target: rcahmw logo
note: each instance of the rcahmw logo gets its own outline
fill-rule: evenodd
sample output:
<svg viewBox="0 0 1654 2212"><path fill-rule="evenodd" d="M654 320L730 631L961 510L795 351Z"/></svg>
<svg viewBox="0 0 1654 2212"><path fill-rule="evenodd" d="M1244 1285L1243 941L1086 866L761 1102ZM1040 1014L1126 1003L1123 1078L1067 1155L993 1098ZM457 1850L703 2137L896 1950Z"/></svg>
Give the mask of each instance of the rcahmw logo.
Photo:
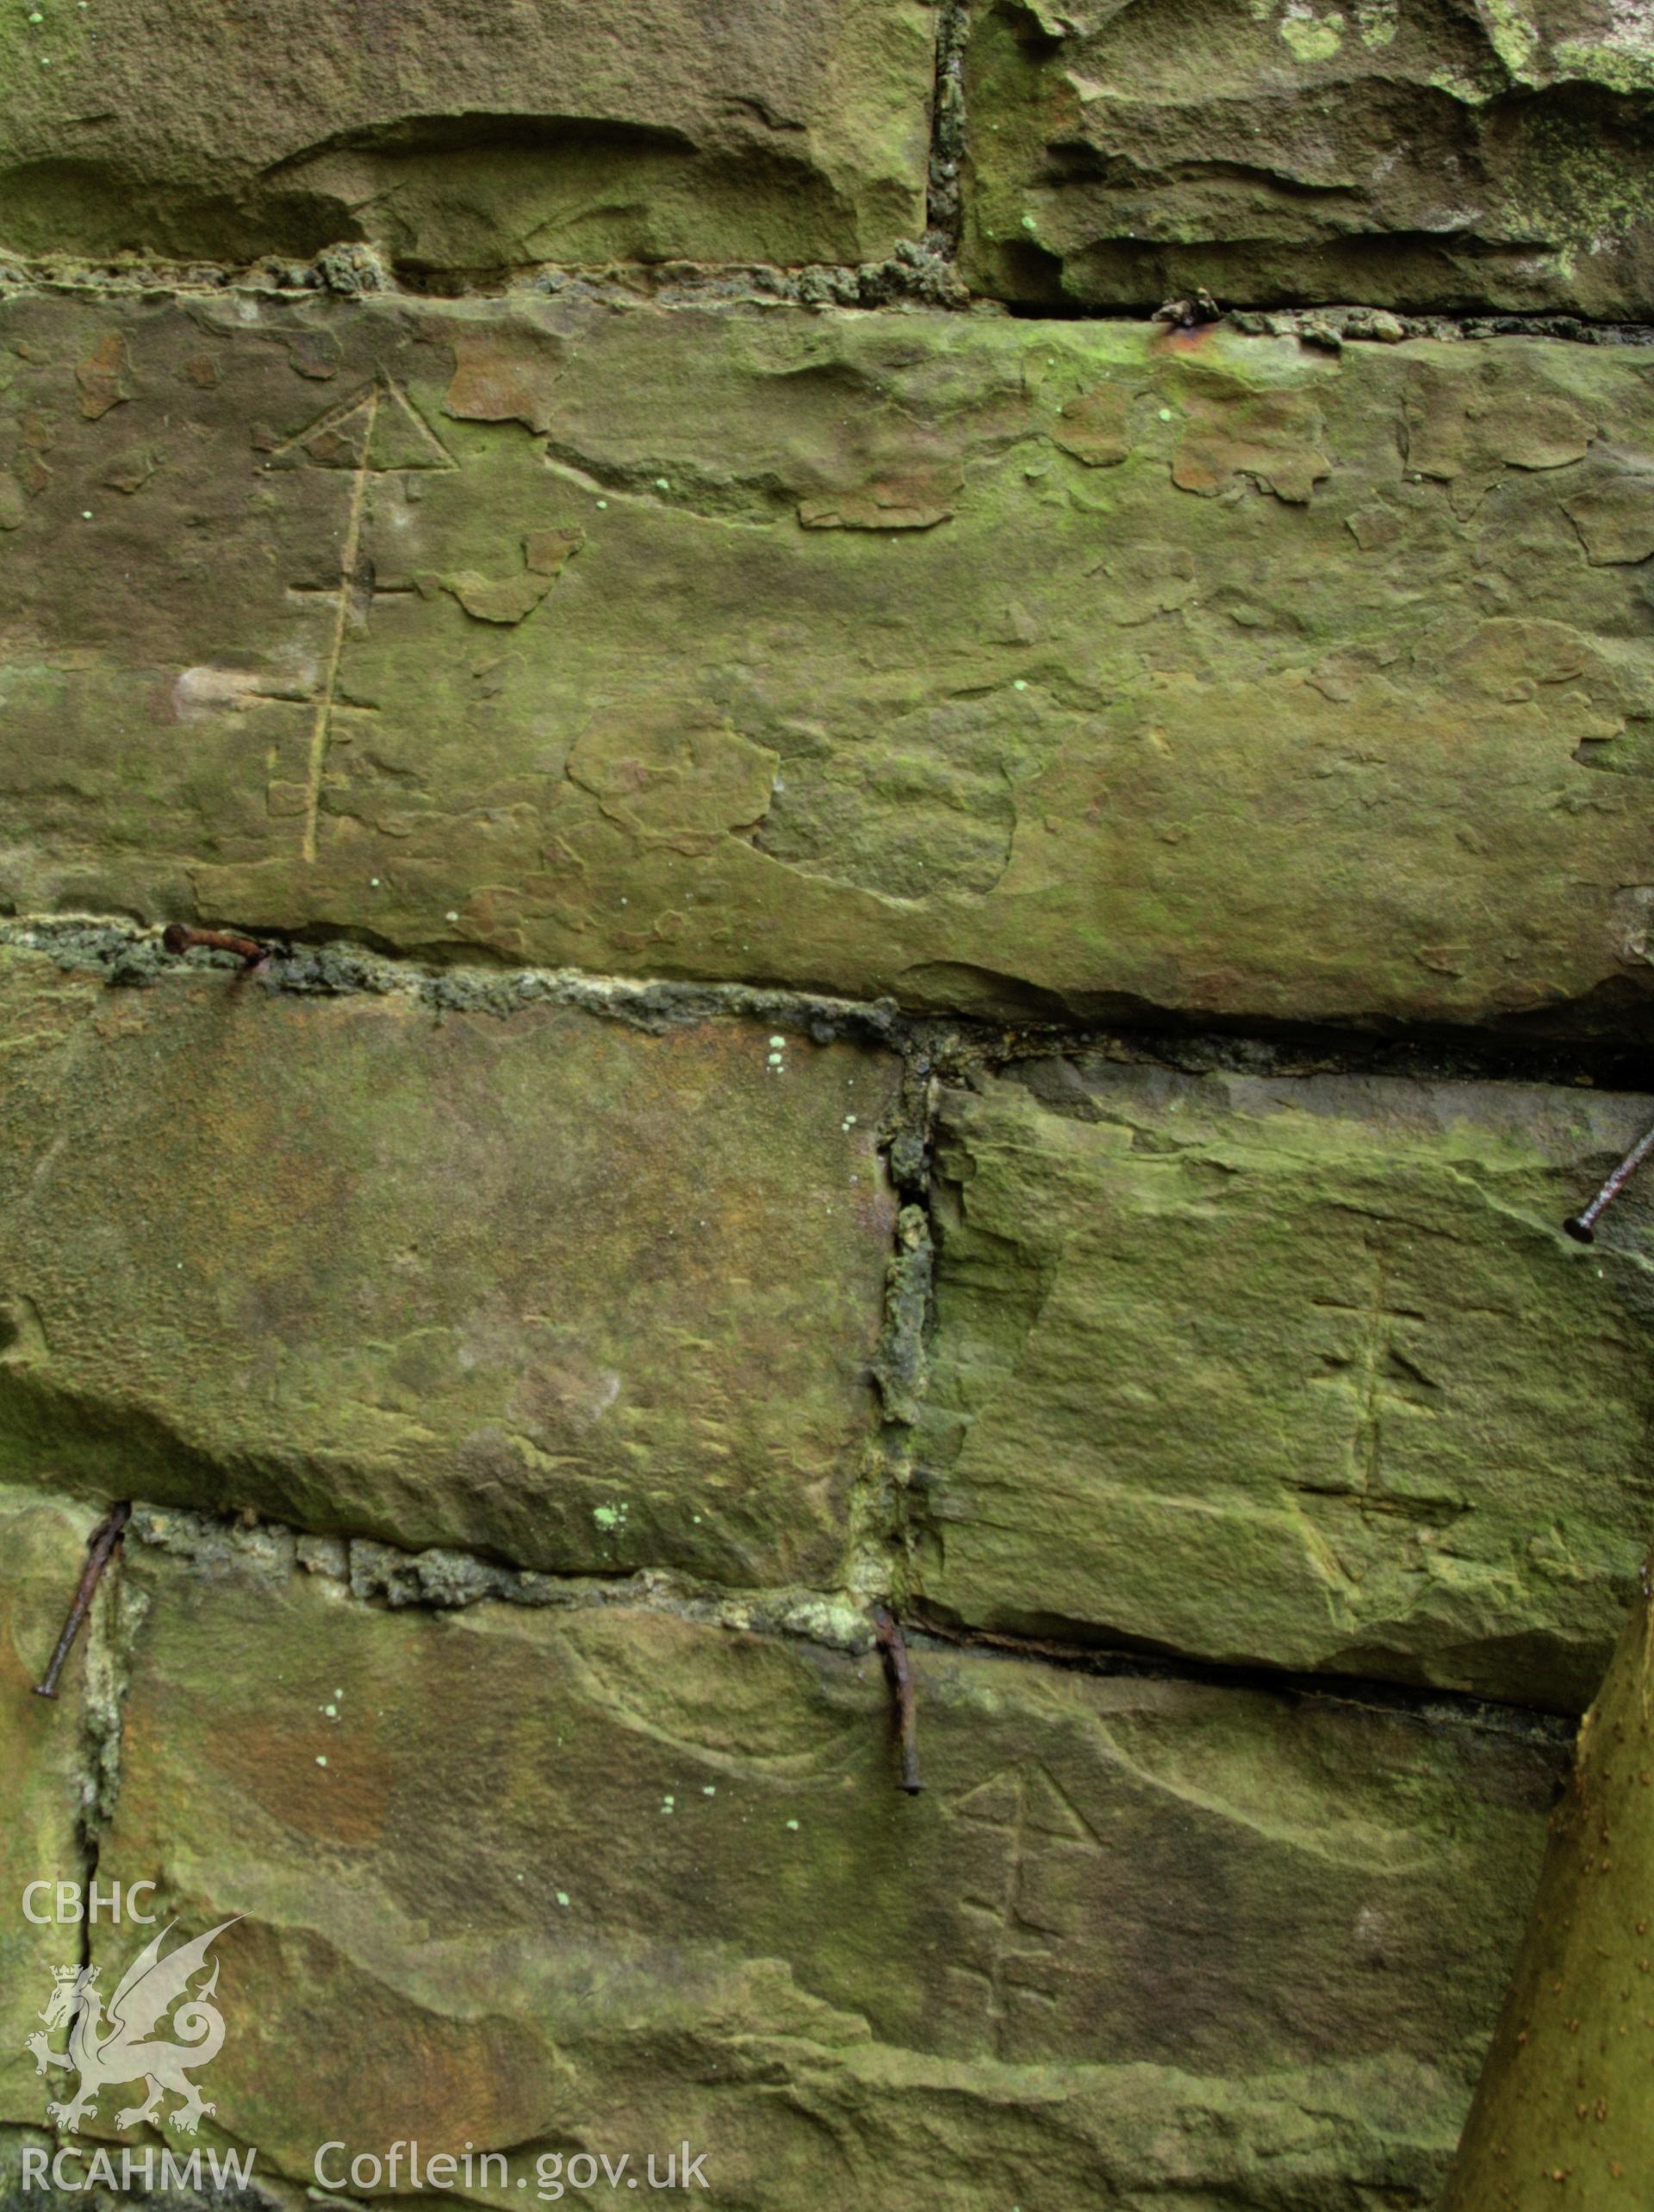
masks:
<svg viewBox="0 0 1654 2212"><path fill-rule="evenodd" d="M69 2076L63 2097L47 2103L47 2115L62 2134L73 2134L97 2114L99 2095L111 2086L142 2083L145 2095L111 2117L117 2130L146 2123L194 2135L202 2117L215 2110L189 2076L216 2058L225 2039L225 2022L214 2000L219 1984L219 1960L208 1961L211 1945L235 1921L228 1919L193 1941L164 1950L171 1923L148 1942L124 1973L104 2009L96 1966L57 1967L40 2029L24 2039L40 2075L53 2072ZM73 2172L73 2152L60 2151L50 2163L51 2182L62 2188L119 2187L109 2153L95 2153L84 2181ZM47 2186L48 2165L45 2150L23 2150L23 2186ZM256 2152L240 2160L208 2154L215 2180L222 2170L250 2177ZM165 2153L161 2168L200 2172L201 2154L182 2164ZM151 2154L122 2153L123 2162L136 2171ZM50 2038L64 2030L65 2047L54 2048Z"/></svg>

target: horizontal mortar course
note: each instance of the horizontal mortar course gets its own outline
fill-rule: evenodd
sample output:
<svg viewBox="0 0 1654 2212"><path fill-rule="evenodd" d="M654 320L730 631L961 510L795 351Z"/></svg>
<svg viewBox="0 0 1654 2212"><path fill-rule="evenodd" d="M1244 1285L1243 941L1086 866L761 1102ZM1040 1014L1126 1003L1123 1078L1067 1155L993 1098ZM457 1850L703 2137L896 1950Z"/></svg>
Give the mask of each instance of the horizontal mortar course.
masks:
<svg viewBox="0 0 1654 2212"><path fill-rule="evenodd" d="M278 1581L298 1570L337 1584L359 1602L393 1610L457 1611L483 1604L652 1612L726 1631L808 1643L861 1657L877 1648L875 1608L852 1599L793 1588L736 1592L657 1569L622 1575L545 1574L448 1547L414 1551L363 1536L320 1536L242 1512L227 1517L139 1501L133 1507L129 1539L209 1573L243 1571ZM1277 1697L1377 1709L1430 1725L1441 1720L1561 1750L1572 1740L1570 1719L1550 1711L1402 1682L1240 1667L1119 1645L1025 1637L932 1619L918 1600L903 1625L909 1650L960 1650L1004 1661L1093 1675L1225 1686Z"/></svg>

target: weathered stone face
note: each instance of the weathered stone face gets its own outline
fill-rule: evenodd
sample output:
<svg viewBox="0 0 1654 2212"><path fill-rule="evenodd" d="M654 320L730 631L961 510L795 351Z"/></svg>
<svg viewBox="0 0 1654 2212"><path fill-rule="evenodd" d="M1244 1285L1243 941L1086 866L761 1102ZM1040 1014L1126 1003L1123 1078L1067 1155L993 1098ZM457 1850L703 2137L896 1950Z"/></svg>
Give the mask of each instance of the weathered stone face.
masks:
<svg viewBox="0 0 1654 2212"><path fill-rule="evenodd" d="M1596 317L1646 319L1654 299L1654 201L1647 184L1654 103L1654 44L1645 9L1607 0L1548 0L1452 9L1417 0L1359 0L1346 9L1300 0L1153 0L1124 8L1115 0L973 0L965 78L967 117L963 264L973 285L1020 301L1147 307L1202 285L1237 303L1351 300L1384 308L1567 310Z"/></svg>
<svg viewBox="0 0 1654 2212"><path fill-rule="evenodd" d="M341 9L292 0L249 16L171 0L100 0L94 9L53 3L8 12L0 35L7 95L0 129L0 245L15 252L102 255L127 252L247 259L266 252L311 255L342 239L367 239L409 270L478 270L527 264L690 257L788 262L874 259L921 228L935 17L928 0L807 0L783 9L746 0L713 9L608 0L419 0Z"/></svg>
<svg viewBox="0 0 1654 2212"><path fill-rule="evenodd" d="M1654 1771L1651 1771L1651 1713L1654 1712L1654 1608L1634 1604L1601 1689L1580 1728L1573 1773L1554 1812L1535 1904L1441 2212L1479 2212L1482 2206L1539 2204L1545 2192L1566 2188L1580 2203L1612 2208L1654 2164L1654 2116L1644 2080L1654 2051L1654 2012L1646 1992L1654 1966L1649 1901L1654 1885Z"/></svg>
<svg viewBox="0 0 1654 2212"><path fill-rule="evenodd" d="M218 973L116 994L16 953L0 969L0 1302L12 1326L0 1359L0 1464L12 1479L64 1481L96 1494L257 1507L308 1526L476 1548L528 1566L575 1571L666 1565L733 1582L836 1579L848 1494L875 1417L868 1376L893 1211L874 1145L893 1080L888 1057L731 1021L678 1027L655 1036L557 1004L440 1015L410 996L299 1001Z"/></svg>
<svg viewBox="0 0 1654 2212"><path fill-rule="evenodd" d="M922 1577L930 1600L991 1628L1118 1633L1216 1659L1378 1674L1578 1709L1612 1647L1650 1519L1648 1324L1637 1258L1570 1245L1557 1226L1651 1109L1545 1089L1170 1074L1091 1061L1058 1064L946 1099L942 1129L938 1318L920 1456L932 1548Z"/></svg>
<svg viewBox="0 0 1654 2212"><path fill-rule="evenodd" d="M1590 1252L1560 1231L1654 1106L1608 1090L1654 1029L1654 0L19 0L0 22L0 2211L82 2212L24 2181L22 2147L190 2149L189 2110L127 2112L142 2089L26 2050L89 1957L110 1994L152 1931L216 1942L202 2149L257 2151L257 2203L583 2203L611 2159L699 2159L674 2196L747 2212L1429 2212L1482 2057L1578 1711L1609 1649L1654 1507L1653 1202L1639 1185ZM108 1501L131 1517L55 1706L33 1695ZM96 1880L103 1898L152 1883L154 1922L35 1924L22 1904ZM220 2196L92 2169L94 2188L205 2212Z"/></svg>
<svg viewBox="0 0 1654 2212"><path fill-rule="evenodd" d="M1654 683L1646 651L1650 366L1639 352L1522 339L1318 352L1291 340L954 316L279 301L249 294L180 300L7 302L0 756L0 895L23 911L78 908L357 933L400 949L477 952L613 972L780 981L936 1007L1079 1013L1150 1003L1204 1015L1489 1020L1582 1002L1574 1018L1598 1022L1646 985Z"/></svg>
<svg viewBox="0 0 1654 2212"><path fill-rule="evenodd" d="M894 1792L878 1660L718 1631L642 1609L476 1610L446 1619L370 1609L254 1541L206 1568L139 1550L126 1565L136 1613L116 1817L100 1853L104 1879L163 1877L157 1906L190 1932L246 1916L220 1942L226 2034L205 2139L258 2143L264 2162L302 2182L318 2141L507 2149L527 2172L539 2150L704 2148L715 2203L774 2208L875 2201L882 2186L924 2183L924 2203L979 2206L985 2169L1025 2202L1079 2202L1100 2169L1129 2200L1182 2174L1193 2198L1322 2208L1351 2157L1375 2182L1428 2196L1533 1871L1556 1753L1512 1732L1193 1685L1097 1679L979 1655L919 1652L928 1794ZM106 1978L130 1939L102 1933Z"/></svg>
<svg viewBox="0 0 1654 2212"><path fill-rule="evenodd" d="M5 1567L0 1580L0 1775L5 1779L7 1804L0 1839L0 2122L39 2126L47 2093L24 2039L37 2030L56 1968L79 1961L82 1931L77 1924L56 1923L56 1881L82 1882L81 1824L99 1786L80 1728L83 1661L74 1661L57 1704L35 1696L33 1687L41 1680L82 1566L91 1514L61 1498L0 1488L0 1544ZM27 1886L43 1881L53 1886L26 1897ZM94 1685L87 1702L99 1705L103 1685Z"/></svg>

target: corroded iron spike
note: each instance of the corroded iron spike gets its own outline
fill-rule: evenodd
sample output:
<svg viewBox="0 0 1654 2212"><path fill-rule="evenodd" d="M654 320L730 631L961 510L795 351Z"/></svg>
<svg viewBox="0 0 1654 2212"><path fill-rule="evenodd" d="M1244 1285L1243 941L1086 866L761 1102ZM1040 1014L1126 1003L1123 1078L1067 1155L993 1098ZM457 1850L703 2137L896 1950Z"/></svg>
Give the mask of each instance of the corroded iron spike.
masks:
<svg viewBox="0 0 1654 2212"><path fill-rule="evenodd" d="M59 1675L89 1610L97 1585L111 1556L119 1545L131 1512L130 1503L123 1502L113 1506L90 1540L89 1555L64 1626L43 1680L35 1687L35 1695L55 1699Z"/></svg>
<svg viewBox="0 0 1654 2212"><path fill-rule="evenodd" d="M270 958L270 948L237 933L196 929L183 923L171 923L163 932L162 945L168 953L178 956L196 948L227 951L239 956L250 969L260 966Z"/></svg>
<svg viewBox="0 0 1654 2212"><path fill-rule="evenodd" d="M901 1766L900 1788L911 1796L919 1793L924 1788L917 1769L916 1687L902 1630L888 1609L881 1605L872 1609L876 1638L883 1656L896 1707Z"/></svg>

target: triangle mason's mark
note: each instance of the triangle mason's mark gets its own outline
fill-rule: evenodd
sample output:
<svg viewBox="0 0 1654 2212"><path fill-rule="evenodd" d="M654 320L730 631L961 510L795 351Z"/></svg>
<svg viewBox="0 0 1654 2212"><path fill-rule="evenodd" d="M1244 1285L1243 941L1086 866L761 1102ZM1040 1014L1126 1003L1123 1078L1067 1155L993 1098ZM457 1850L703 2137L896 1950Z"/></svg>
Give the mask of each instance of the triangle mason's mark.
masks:
<svg viewBox="0 0 1654 2212"><path fill-rule="evenodd" d="M1042 1836L1058 1845L1075 1845L1097 1850L1102 1848L1095 1830L1042 1762L1031 1761L1004 1768L952 1801L952 1810L960 1817L982 1826L1015 1833L1019 1844L1029 1835Z"/></svg>
<svg viewBox="0 0 1654 2212"><path fill-rule="evenodd" d="M459 465L393 380L382 376L333 404L268 453L265 468L319 467L376 474L410 469L453 469Z"/></svg>

